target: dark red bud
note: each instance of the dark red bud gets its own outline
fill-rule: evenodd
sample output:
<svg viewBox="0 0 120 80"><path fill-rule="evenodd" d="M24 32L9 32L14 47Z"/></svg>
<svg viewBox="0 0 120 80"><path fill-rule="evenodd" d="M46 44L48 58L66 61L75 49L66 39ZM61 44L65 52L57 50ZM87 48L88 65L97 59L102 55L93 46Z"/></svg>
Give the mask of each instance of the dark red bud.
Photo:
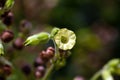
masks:
<svg viewBox="0 0 120 80"><path fill-rule="evenodd" d="M11 12L10 11L6 17L4 17L3 22L5 25L10 26L13 22L13 13Z"/></svg>
<svg viewBox="0 0 120 80"><path fill-rule="evenodd" d="M45 70L44 66L38 66L35 71L35 74L36 78L40 78L44 76L45 72Z"/></svg>
<svg viewBox="0 0 120 80"><path fill-rule="evenodd" d="M52 58L54 55L54 48L50 47L45 51L43 51L40 53L40 57L44 59L48 59L48 60Z"/></svg>
<svg viewBox="0 0 120 80"><path fill-rule="evenodd" d="M36 70L41 72L45 72L45 67L43 66L38 66L36 69Z"/></svg>
<svg viewBox="0 0 120 80"><path fill-rule="evenodd" d="M49 56L47 55L45 51L42 51L40 54L40 59L41 57L44 61L48 61L49 60Z"/></svg>
<svg viewBox="0 0 120 80"><path fill-rule="evenodd" d="M44 63L44 60L39 57L37 57L34 62L34 67L37 67L41 65L44 65L45 61Z"/></svg>
<svg viewBox="0 0 120 80"><path fill-rule="evenodd" d="M23 49L24 45L24 40L21 38L17 38L13 43L13 47L16 49L20 50Z"/></svg>
<svg viewBox="0 0 120 80"><path fill-rule="evenodd" d="M46 54L49 58L53 58L54 56L54 52L51 50L47 49Z"/></svg>
<svg viewBox="0 0 120 80"><path fill-rule="evenodd" d="M42 78L44 75L42 72L36 71L35 72L35 76L38 80L38 78Z"/></svg>
<svg viewBox="0 0 120 80"><path fill-rule="evenodd" d="M29 75L31 72L31 67L30 66L26 64L27 65L22 66L22 71L25 75Z"/></svg>
<svg viewBox="0 0 120 80"><path fill-rule="evenodd" d="M10 42L14 37L14 35L12 31L8 30L4 31L1 35L1 40L6 43Z"/></svg>
<svg viewBox="0 0 120 80"><path fill-rule="evenodd" d="M47 50L50 50L54 52L56 50L52 47L48 47Z"/></svg>

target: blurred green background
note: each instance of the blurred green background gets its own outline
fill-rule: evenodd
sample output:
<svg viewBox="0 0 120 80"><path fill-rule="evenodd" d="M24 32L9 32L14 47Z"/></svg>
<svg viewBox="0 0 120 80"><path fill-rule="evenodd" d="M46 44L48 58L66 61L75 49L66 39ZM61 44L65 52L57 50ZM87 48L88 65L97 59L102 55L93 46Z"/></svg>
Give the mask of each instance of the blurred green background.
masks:
<svg viewBox="0 0 120 80"><path fill-rule="evenodd" d="M102 68L105 63L111 59L120 57L120 48L119 50L120 44L120 37L119 33L120 27L119 29L120 23L120 0L15 0L15 4L13 8L12 9L13 15L14 13L14 23L13 28L17 38L17 33L19 33L19 26L21 21L25 19L31 22L33 26L31 31L31 35L38 32L45 31L51 32L49 31L54 27L64 28L64 27L74 31L76 33L77 37L77 41L75 46L72 50L72 55L67 59L67 63L66 66L57 71L52 74L51 80L73 80L73 78L77 76L81 76L85 78L85 80L89 80L93 75L97 71ZM22 61L22 63L26 63L31 65L31 67L33 66L33 62L38 53L43 49L47 48L45 47L52 45L49 43L46 45L39 46L33 47L28 47L21 51L14 51L15 55L14 54L15 57L16 58L12 59L13 64L18 68L19 68L24 64L20 64ZM14 79L16 75L18 78L13 80L27 80L20 70L19 69L14 72L16 73L10 76L14 77ZM7 56L10 53L6 53Z"/></svg>

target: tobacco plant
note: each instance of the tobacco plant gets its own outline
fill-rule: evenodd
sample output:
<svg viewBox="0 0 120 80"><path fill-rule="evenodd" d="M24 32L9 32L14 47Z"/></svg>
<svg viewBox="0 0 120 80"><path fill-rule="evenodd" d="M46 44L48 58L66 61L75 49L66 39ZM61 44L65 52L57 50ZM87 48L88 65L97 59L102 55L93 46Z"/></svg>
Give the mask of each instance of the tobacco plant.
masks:
<svg viewBox="0 0 120 80"><path fill-rule="evenodd" d="M25 34L29 33L29 29L26 28L22 29L22 28L20 29L22 33L20 33L18 38L13 42L13 47L19 50L22 50L24 46L25 47L30 46L35 46L43 44L47 44L51 39L54 45L55 46L49 46L46 50L42 50L39 54L34 63L34 73L36 80L49 80L52 73L57 70L66 65L66 60L72 53L70 50L73 48L76 42L76 36L74 32L73 31L66 28L60 28L54 27L51 31L50 33L46 32L40 32L29 36ZM4 80L8 79L6 77L11 74L14 67L11 62L4 57L4 52L5 52L3 43L7 44L8 43L12 41L14 37L14 33L12 30L11 26L13 22L13 14L11 11L11 9L14 3L14 0L0 0L0 24L1 28L0 29L1 33L0 38L0 71L0 80ZM115 74L120 75L120 60L118 59L114 59L109 62L99 71L89 80L99 80L100 78L103 80L114 80L114 77L111 75ZM31 69L29 66L30 65L24 65L21 70L23 71L26 76L30 75ZM27 21L25 20L21 22L22 26L31 26L31 24ZM73 80L85 80L82 78L78 77ZM27 36L29 37L24 37Z"/></svg>

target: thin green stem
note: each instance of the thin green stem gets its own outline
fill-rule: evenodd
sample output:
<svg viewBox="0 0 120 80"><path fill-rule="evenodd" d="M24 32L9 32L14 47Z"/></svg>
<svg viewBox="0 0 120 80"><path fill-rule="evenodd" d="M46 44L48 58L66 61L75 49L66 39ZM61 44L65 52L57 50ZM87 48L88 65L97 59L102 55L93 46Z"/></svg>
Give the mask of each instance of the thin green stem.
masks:
<svg viewBox="0 0 120 80"><path fill-rule="evenodd" d="M48 80L49 77L52 72L53 68L54 70L54 65L53 63L50 67L50 69L49 67L45 75L42 79L43 80Z"/></svg>
<svg viewBox="0 0 120 80"><path fill-rule="evenodd" d="M90 80L96 80L100 77L101 73L101 70L97 72Z"/></svg>
<svg viewBox="0 0 120 80"><path fill-rule="evenodd" d="M53 42L55 49L55 55L53 59L53 60L55 63L57 59L58 59L60 55L59 50L54 40L55 39L51 39L53 40Z"/></svg>

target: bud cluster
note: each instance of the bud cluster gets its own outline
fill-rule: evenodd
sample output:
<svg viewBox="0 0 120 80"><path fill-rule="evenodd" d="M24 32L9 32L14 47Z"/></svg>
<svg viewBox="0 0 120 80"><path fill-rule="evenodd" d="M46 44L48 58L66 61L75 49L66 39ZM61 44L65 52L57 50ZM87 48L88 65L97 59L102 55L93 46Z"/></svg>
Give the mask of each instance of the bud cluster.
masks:
<svg viewBox="0 0 120 80"><path fill-rule="evenodd" d="M14 33L11 29L13 28L11 27L13 23L13 19L14 17L12 12L10 11L5 11L7 12L3 12L5 13L1 15L1 20L5 28L0 35L1 40L5 43L8 43L12 41L14 37ZM19 36L14 40L12 44L14 45L12 45L15 49L19 50L23 49L24 45L24 40L30 32L30 30L32 26L30 22L26 20L22 20L20 23L19 30L21 32L17 33L21 35L17 35Z"/></svg>
<svg viewBox="0 0 120 80"><path fill-rule="evenodd" d="M44 75L46 70L45 70L47 66L47 65L50 61L50 58L51 60L54 56L54 52L55 54L54 49L55 48L49 47L48 47L46 51L43 51L39 53L39 57L36 58L34 62L35 72L35 77L38 78L42 78Z"/></svg>

